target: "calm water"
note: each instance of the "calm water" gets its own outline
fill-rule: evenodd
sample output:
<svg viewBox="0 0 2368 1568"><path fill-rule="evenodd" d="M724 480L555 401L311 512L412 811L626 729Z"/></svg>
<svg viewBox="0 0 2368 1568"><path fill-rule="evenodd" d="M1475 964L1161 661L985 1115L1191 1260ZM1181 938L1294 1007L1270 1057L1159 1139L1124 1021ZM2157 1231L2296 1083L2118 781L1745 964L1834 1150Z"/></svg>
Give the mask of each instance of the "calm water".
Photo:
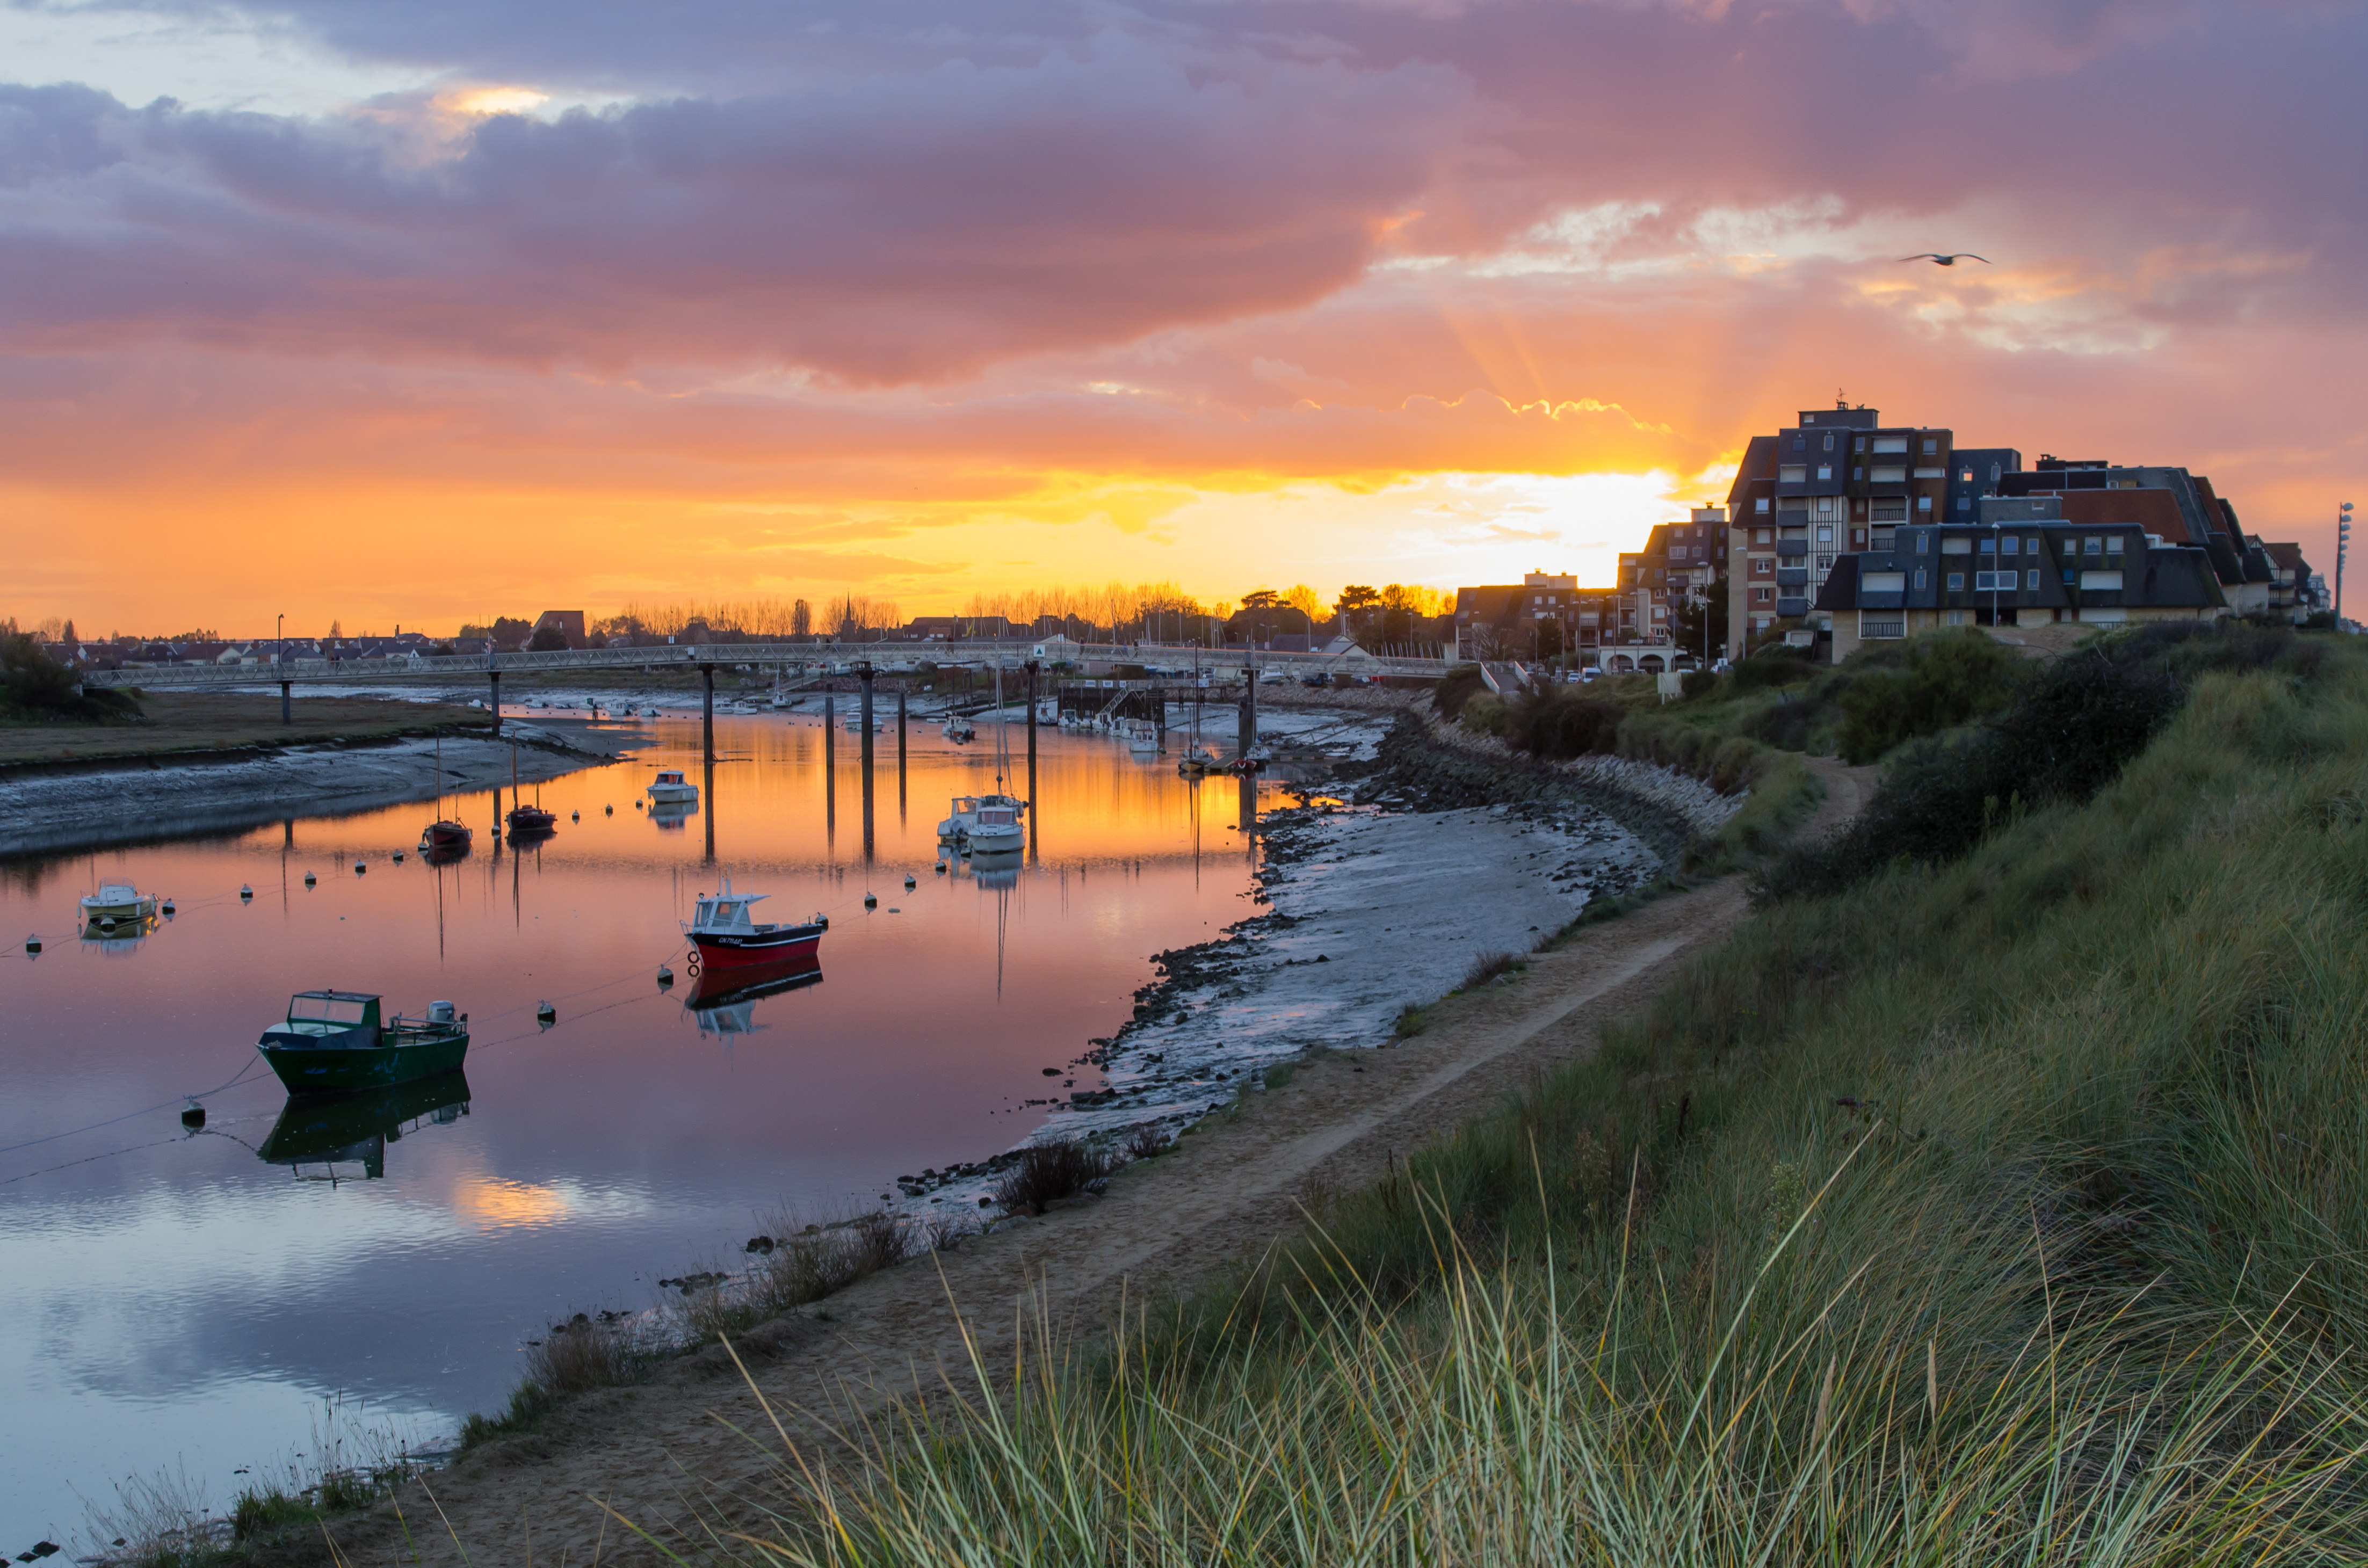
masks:
<svg viewBox="0 0 2368 1568"><path fill-rule="evenodd" d="M662 722L660 746L540 788L561 829L539 850L496 846L491 794L462 798L477 849L457 865L393 864L430 814L424 806L294 822L241 835L7 867L0 886L0 1402L10 1440L0 1475L0 1545L79 1527L83 1497L111 1501L116 1481L183 1467L220 1507L235 1495L235 1471L305 1448L327 1401L343 1399L346 1422L433 1441L470 1410L498 1408L518 1376L518 1345L562 1312L651 1304L656 1280L731 1254L783 1201L814 1211L877 1202L895 1176L1006 1149L1036 1123L1018 1104L1128 1013L1156 950L1208 937L1245 913L1251 858L1235 781L1191 783L1110 742L1042 732L1034 855L1008 871L935 873L935 828L952 795L993 787L992 729L960 749L916 723L901 801L893 726L880 738L868 857L857 737L840 732L832 795L814 719L718 719L718 765L697 812L657 823L632 804L657 766L698 767L696 722ZM340 1122L279 1125L286 1098L252 1048L292 991L325 985L384 994L390 1011L448 997L473 1017L465 1095L439 1089ZM772 898L774 919L829 914L819 978L720 1006L653 977L683 949L676 923L720 869ZM176 898L177 917L137 944L77 941L75 900L103 877ZM201 1093L207 1126L186 1134L180 1108ZM12 946L29 931L46 939L33 960ZM373 1159L375 1121L400 1131Z"/></svg>

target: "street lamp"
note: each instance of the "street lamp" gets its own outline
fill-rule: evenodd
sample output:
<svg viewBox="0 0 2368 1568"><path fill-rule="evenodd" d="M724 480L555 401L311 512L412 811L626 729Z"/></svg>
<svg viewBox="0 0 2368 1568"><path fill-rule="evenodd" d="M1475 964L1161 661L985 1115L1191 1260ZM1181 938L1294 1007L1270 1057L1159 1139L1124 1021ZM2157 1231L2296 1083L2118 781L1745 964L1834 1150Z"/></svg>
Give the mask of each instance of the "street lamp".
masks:
<svg viewBox="0 0 2368 1568"><path fill-rule="evenodd" d="M277 619L275 633L276 651L275 655L275 663L284 664L284 612L280 612Z"/></svg>
<svg viewBox="0 0 2368 1568"><path fill-rule="evenodd" d="M2345 501L2339 507L2337 551L2334 573L2333 620L2335 629L2340 631L2342 628L2341 606L2342 578L2347 556L2353 505Z"/></svg>

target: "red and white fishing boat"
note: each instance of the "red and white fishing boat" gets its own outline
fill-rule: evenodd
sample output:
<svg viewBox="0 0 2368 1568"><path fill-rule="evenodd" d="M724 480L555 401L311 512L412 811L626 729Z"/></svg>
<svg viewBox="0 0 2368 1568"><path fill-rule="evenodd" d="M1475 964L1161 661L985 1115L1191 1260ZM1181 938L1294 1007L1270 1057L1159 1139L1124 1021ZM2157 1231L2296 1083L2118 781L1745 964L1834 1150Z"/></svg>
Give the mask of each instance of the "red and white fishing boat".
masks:
<svg viewBox="0 0 2368 1568"><path fill-rule="evenodd" d="M682 929L694 946L700 965L708 971L779 963L782 960L815 953L829 921L820 915L804 924L765 924L753 919L752 905L770 895L735 893L727 874L716 893L698 897L692 920L683 923Z"/></svg>

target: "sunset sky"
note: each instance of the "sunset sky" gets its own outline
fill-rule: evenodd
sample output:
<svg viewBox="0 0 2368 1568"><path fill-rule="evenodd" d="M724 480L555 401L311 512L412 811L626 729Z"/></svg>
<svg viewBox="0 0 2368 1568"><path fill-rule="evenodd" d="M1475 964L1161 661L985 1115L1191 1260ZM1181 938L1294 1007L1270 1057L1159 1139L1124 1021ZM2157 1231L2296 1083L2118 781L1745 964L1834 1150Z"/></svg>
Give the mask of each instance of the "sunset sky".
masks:
<svg viewBox="0 0 2368 1568"><path fill-rule="evenodd" d="M1613 553L1691 501L1719 498L1746 438L1843 393L1904 423L1952 426L1960 441L2207 472L2253 533L2296 540L2331 574L2335 505L2361 495L2368 235L2368 6L2301 0L1334 0L1330 1L824 0L812 4L314 0L268 6L0 2L0 614L142 631L387 629L683 597L880 594L919 614L1025 585L1168 577L1213 600L1261 585L1500 581L1537 566L1608 582ZM1925 249L1979 251L1996 266L1896 263Z"/></svg>

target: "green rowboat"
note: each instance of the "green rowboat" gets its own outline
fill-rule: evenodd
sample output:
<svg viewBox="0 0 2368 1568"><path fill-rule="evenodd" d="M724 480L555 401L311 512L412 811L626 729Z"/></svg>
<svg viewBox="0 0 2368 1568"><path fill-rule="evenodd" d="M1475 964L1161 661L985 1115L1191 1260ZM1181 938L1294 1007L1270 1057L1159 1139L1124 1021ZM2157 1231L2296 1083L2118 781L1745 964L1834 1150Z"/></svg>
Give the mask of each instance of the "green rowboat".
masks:
<svg viewBox="0 0 2368 1568"><path fill-rule="evenodd" d="M427 1018L382 1018L379 995L325 990L297 993L291 999L285 1021L264 1032L257 1050L291 1094L348 1093L379 1089L456 1071L462 1065L469 1040L466 1015L455 1015L450 1002L431 1003Z"/></svg>

